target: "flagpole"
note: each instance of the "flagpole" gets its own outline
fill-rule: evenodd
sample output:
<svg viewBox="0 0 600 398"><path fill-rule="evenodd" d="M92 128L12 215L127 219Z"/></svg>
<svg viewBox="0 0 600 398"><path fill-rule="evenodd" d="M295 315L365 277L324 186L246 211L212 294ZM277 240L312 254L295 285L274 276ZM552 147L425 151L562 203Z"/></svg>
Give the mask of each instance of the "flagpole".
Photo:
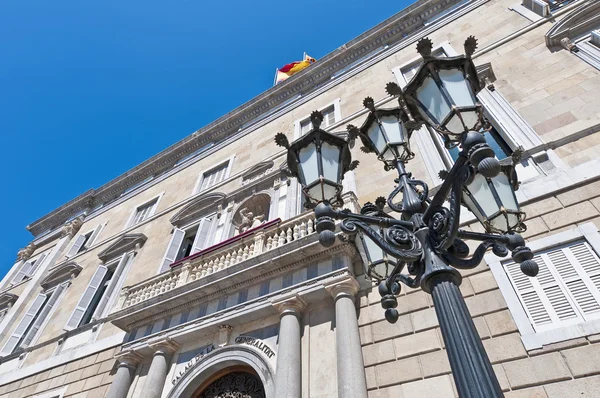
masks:
<svg viewBox="0 0 600 398"><path fill-rule="evenodd" d="M274 77L273 86L275 86L277 82L277 79L279 68L276 68L275 76Z"/></svg>

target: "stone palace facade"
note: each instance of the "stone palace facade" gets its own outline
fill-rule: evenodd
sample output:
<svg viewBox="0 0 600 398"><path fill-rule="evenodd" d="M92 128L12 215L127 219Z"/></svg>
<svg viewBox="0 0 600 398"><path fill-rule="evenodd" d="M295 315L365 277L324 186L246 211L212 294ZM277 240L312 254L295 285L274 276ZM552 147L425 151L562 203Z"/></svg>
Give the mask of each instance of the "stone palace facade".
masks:
<svg viewBox="0 0 600 398"><path fill-rule="evenodd" d="M523 277L512 262L489 253L478 268L463 272L461 290L506 397L600 397L600 1L590 0L420 0L321 59L307 69L263 93L98 189L91 189L26 227L34 236L0 284L0 398L100 397L123 398L229 397L236 390L242 397L293 398L453 397L457 395L432 301L423 290L404 288L399 299L400 318L395 325L385 322L378 293L364 277L360 246L339 238L331 248L319 245L312 211L304 211L298 182L286 173L285 152L273 142L275 134L283 131L291 141L310 129L308 118L312 110L321 110L326 118L320 127L343 134L347 124L361 125L366 115L362 99L371 95L378 105L395 106L384 87L389 80L405 86L420 65L415 42L426 35L433 41L435 56L451 56L462 52L462 44L469 35L477 36L480 45L473 57L484 89L478 96L494 129L485 135L500 159L520 153L518 197L528 218L525 236L541 267L538 278ZM356 147L351 151L361 166L345 175L344 200L352 210L394 189L394 175ZM413 135L410 171L433 187L441 183L438 173L450 167L456 154L444 148L434 133L424 127ZM483 231L474 218L465 214L462 228Z"/></svg>

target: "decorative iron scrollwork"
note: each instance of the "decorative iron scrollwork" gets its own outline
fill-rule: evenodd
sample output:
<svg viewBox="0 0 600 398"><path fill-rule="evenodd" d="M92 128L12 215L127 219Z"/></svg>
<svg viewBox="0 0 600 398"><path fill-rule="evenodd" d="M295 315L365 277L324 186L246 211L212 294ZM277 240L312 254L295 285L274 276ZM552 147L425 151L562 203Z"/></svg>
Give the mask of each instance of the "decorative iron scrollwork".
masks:
<svg viewBox="0 0 600 398"><path fill-rule="evenodd" d="M266 396L264 388L261 381L255 376L249 373L243 372L233 372L218 379L207 387L198 398L265 398Z"/></svg>

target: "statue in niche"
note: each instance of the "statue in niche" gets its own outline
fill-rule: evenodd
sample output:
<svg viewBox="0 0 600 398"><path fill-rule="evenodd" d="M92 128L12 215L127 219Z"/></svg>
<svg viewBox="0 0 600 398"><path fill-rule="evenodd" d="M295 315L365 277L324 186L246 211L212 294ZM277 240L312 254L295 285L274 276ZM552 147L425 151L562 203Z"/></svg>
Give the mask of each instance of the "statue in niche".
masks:
<svg viewBox="0 0 600 398"><path fill-rule="evenodd" d="M240 215L242 220L239 226L239 232L242 233L250 229L257 227L261 225L265 222L264 220L265 216L264 214L255 216L246 206L240 210Z"/></svg>
<svg viewBox="0 0 600 398"><path fill-rule="evenodd" d="M19 250L17 256L17 260L20 261L25 261L29 259L32 255L34 252L36 248L35 244L33 242L29 244L26 247Z"/></svg>

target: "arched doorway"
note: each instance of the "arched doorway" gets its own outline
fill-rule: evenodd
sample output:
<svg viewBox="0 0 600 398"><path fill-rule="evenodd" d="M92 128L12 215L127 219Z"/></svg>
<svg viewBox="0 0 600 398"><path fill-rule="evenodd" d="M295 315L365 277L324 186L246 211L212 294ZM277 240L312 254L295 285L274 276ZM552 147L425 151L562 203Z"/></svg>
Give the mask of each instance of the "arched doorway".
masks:
<svg viewBox="0 0 600 398"><path fill-rule="evenodd" d="M192 398L265 398L266 396L264 387L259 377L251 368L245 367L231 367L215 374L203 384L192 396Z"/></svg>

